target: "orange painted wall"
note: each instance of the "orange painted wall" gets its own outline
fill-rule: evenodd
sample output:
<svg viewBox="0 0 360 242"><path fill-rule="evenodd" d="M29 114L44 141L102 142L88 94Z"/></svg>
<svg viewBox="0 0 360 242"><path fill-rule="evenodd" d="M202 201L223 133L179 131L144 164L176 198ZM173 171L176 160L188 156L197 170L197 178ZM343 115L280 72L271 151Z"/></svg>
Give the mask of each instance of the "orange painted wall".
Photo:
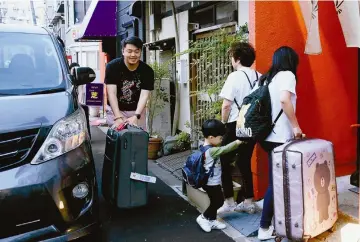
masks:
<svg viewBox="0 0 360 242"><path fill-rule="evenodd" d="M356 167L356 153L357 141L356 132L350 129L351 124L357 123L358 107L357 101L358 95L358 59L357 48L347 48L345 42L333 1L319 1L319 16L320 36L323 52L319 55L304 55L304 51L307 34L305 26L298 2L276 1L255 1L250 3L250 40L255 46L257 52L256 67L261 73L266 72L270 65L273 52L282 45L288 45L296 50L300 58L300 63L298 71L297 99L297 114L302 130L310 137L324 138L333 142L335 148L336 172L338 176L352 173ZM267 168L263 161L261 151L256 151L253 160L254 182L267 179L258 179L259 175L263 175ZM260 194L264 192L261 184L257 184L255 190L258 189Z"/></svg>

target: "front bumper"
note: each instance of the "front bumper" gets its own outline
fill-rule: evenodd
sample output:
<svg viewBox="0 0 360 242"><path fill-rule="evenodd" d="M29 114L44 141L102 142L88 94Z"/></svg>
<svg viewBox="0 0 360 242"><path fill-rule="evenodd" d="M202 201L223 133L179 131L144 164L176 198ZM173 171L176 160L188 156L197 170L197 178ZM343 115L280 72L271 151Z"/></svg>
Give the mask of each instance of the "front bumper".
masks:
<svg viewBox="0 0 360 242"><path fill-rule="evenodd" d="M68 229L68 232L62 233L54 226L50 226L29 232L20 235L9 237L4 239L0 239L1 242L19 242L36 241L40 240L44 242L53 242L72 241L81 238L90 234L98 232L99 224L95 222L91 224L74 226Z"/></svg>
<svg viewBox="0 0 360 242"><path fill-rule="evenodd" d="M26 164L0 173L0 223L2 227L0 230L0 241L67 241L78 238L91 232L96 225L98 216L98 206L97 187L93 156L89 143L85 143L78 148L50 161L37 165ZM80 183L87 183L89 190L88 195L82 199L75 198L72 194L73 188ZM56 240L48 240L56 238Z"/></svg>

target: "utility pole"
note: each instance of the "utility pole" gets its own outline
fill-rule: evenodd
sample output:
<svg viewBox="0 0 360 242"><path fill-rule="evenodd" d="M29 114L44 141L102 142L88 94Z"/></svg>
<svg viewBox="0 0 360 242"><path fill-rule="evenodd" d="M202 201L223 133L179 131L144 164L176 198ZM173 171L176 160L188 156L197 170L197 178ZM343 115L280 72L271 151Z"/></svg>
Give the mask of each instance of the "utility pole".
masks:
<svg viewBox="0 0 360 242"><path fill-rule="evenodd" d="M35 12L33 0L30 0L30 5L32 14L33 24L36 25L37 25L36 21L36 17Z"/></svg>

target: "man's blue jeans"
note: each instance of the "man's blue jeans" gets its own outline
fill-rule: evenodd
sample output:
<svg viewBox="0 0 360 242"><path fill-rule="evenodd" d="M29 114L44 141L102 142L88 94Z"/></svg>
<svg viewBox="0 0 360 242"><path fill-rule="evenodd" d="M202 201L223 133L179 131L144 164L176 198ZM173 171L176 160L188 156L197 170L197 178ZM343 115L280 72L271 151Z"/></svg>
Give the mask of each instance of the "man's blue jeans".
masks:
<svg viewBox="0 0 360 242"><path fill-rule="evenodd" d="M262 148L268 153L269 172L269 184L265 195L264 200L262 215L260 223L260 227L266 229L271 225L271 222L274 215L274 206L273 187L272 166L272 156L271 156L273 149L283 144L281 143L268 142L266 141L261 143Z"/></svg>

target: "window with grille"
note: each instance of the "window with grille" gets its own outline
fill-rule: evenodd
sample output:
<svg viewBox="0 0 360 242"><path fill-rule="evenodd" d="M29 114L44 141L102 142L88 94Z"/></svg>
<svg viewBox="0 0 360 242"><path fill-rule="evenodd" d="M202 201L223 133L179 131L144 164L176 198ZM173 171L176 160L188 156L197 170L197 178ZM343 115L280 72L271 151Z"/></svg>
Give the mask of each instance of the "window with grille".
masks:
<svg viewBox="0 0 360 242"><path fill-rule="evenodd" d="M219 94L224 83L227 77L232 71L231 61L228 54L228 50L233 40L236 39L235 25L230 25L228 27L196 34L194 37L194 42L191 47L192 51L191 56L191 89L192 123L193 136L194 134L200 139L202 136L201 132L201 127L204 121L211 118L221 119L221 109L222 101L219 97Z"/></svg>

